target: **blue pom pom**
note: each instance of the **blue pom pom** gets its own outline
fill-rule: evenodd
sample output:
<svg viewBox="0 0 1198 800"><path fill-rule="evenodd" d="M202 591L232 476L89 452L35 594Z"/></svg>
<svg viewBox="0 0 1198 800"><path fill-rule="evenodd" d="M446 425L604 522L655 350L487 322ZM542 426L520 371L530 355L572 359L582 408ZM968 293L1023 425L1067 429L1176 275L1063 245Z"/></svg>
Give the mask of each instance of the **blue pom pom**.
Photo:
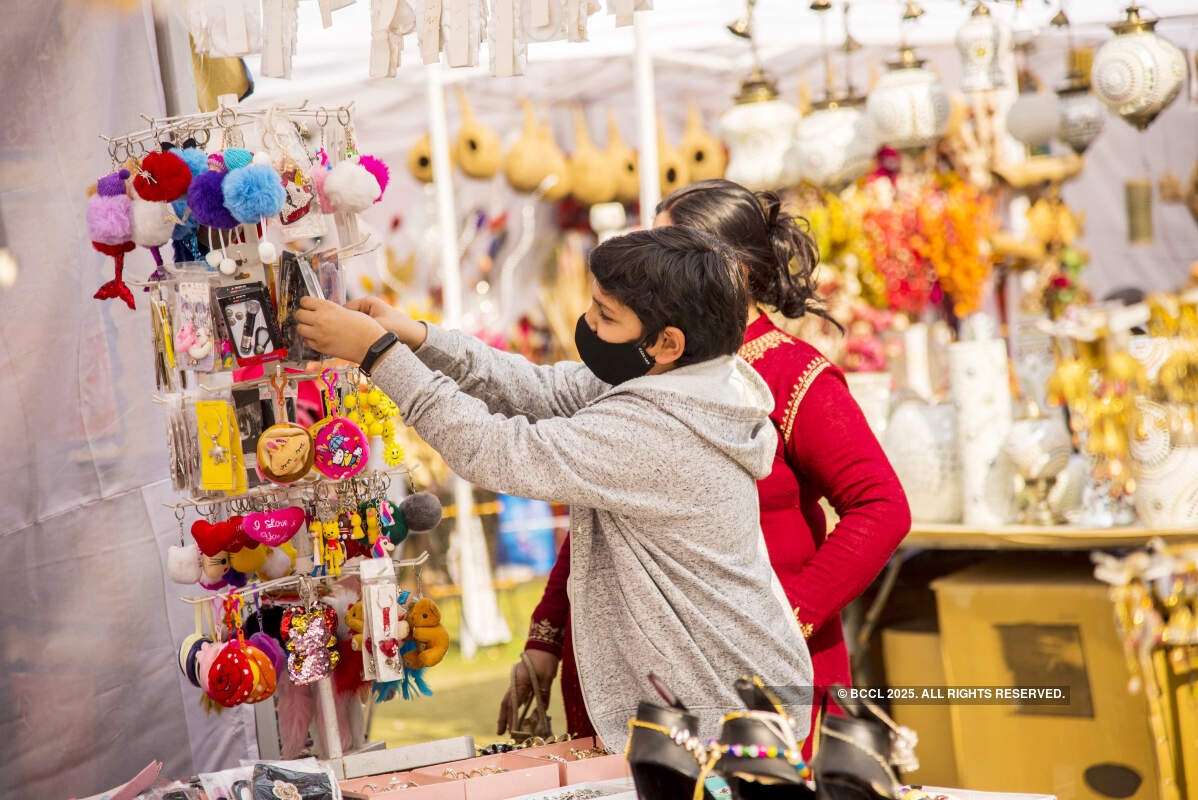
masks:
<svg viewBox="0 0 1198 800"><path fill-rule="evenodd" d="M176 153L186 164L194 177L208 170L207 154L198 148L190 147L175 151Z"/></svg>
<svg viewBox="0 0 1198 800"><path fill-rule="evenodd" d="M256 223L263 219L277 215L281 211L286 200L286 193L279 175L271 166L258 164L231 170L225 177L222 186L224 205L234 217L243 223Z"/></svg>

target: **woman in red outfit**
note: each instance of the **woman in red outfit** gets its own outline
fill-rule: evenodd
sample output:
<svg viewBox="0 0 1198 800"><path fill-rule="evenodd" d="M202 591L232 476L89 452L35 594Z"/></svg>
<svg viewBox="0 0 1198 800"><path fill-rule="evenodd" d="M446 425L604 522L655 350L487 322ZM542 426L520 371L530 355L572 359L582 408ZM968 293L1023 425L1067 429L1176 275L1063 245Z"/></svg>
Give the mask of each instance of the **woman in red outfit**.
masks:
<svg viewBox="0 0 1198 800"><path fill-rule="evenodd" d="M815 300L813 273L817 257L813 241L789 215L781 213L779 198L772 193L755 193L727 180L698 181L670 195L659 205L656 225L682 224L716 235L736 250L746 271L753 296L741 356L761 374L777 402L771 417L780 437L771 474L758 483L762 528L773 565L807 640L814 668L813 732L823 693L820 686L851 683L848 655L839 616L841 609L860 594L878 574L910 528L910 511L899 481L848 388L842 373L814 348L778 329L757 305L768 305L792 319L809 312L826 316ZM560 659L567 731L580 735L594 735L582 699L572 648L568 596L569 540L559 553L542 598L532 617L526 650L545 692L555 676ZM826 497L839 516L838 524L829 532L819 500ZM510 697L505 697L499 720L499 734L507 731ZM517 684L523 700L531 688ZM526 679L523 665L517 677Z"/></svg>

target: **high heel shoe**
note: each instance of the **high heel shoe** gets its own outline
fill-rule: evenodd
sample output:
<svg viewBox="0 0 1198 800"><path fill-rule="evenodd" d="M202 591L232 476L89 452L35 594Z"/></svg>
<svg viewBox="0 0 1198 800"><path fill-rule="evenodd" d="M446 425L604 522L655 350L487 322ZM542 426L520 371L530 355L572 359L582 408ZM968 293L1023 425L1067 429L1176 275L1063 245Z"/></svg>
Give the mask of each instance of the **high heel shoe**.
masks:
<svg viewBox="0 0 1198 800"><path fill-rule="evenodd" d="M919 768L913 752L917 738L911 729L899 726L877 707L865 700L848 703L837 701L847 716L821 714L819 749L814 765L818 800L897 800L901 794L901 785L894 770L896 766L908 771ZM847 692L841 687L830 687L829 695L846 698Z"/></svg>
<svg viewBox="0 0 1198 800"><path fill-rule="evenodd" d="M795 736L792 721L785 712L780 701L755 677L739 679L734 686L748 710L728 714L724 718L719 739L708 745L718 756L714 770L727 781L734 800L805 800L816 795L809 781L811 773L801 754L802 744Z"/></svg>
<svg viewBox="0 0 1198 800"><path fill-rule="evenodd" d="M629 735L626 754L638 796L643 800L678 800L689 797L715 800L703 784L709 768L707 750L695 735L700 721L651 673L648 679L669 706L664 707L643 701L639 703L636 716L629 721Z"/></svg>

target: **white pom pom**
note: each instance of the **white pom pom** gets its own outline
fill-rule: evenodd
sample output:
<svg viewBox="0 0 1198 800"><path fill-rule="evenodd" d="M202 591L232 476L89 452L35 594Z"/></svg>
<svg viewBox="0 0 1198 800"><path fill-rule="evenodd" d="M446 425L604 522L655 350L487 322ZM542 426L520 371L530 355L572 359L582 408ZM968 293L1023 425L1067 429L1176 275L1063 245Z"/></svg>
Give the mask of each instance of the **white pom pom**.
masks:
<svg viewBox="0 0 1198 800"><path fill-rule="evenodd" d="M221 260L219 266L219 271L223 274L229 276L234 275L237 271L237 264L234 259L226 257Z"/></svg>
<svg viewBox="0 0 1198 800"><path fill-rule="evenodd" d="M268 153L261 151L252 156L252 164L261 165L271 165L271 160Z"/></svg>
<svg viewBox="0 0 1198 800"><path fill-rule="evenodd" d="M161 246L170 241L175 226L169 204L161 202L151 202L136 196L131 202L132 222L132 241L137 245L146 247Z"/></svg>
<svg viewBox="0 0 1198 800"><path fill-rule="evenodd" d="M297 557L294 568L295 575L305 575L310 573L314 567L313 558L309 555L302 555Z"/></svg>
<svg viewBox="0 0 1198 800"><path fill-rule="evenodd" d="M181 584L193 584L199 581L202 573L198 548L195 544L183 546L173 546L169 547L167 567L168 575L173 582Z"/></svg>
<svg viewBox="0 0 1198 800"><path fill-rule="evenodd" d="M290 572L291 566L291 561L287 554L282 550L277 548L273 548L267 558L261 570L261 574L268 579L273 579L285 576Z"/></svg>
<svg viewBox="0 0 1198 800"><path fill-rule="evenodd" d="M265 264L274 264L277 260L277 251L272 242L262 241L258 247L258 252L260 261Z"/></svg>
<svg viewBox="0 0 1198 800"><path fill-rule="evenodd" d="M334 166L326 177L323 185L324 193L330 201L335 212L356 213L370 207L380 195L381 191L378 182L372 174L358 163L349 161L343 161Z"/></svg>
<svg viewBox="0 0 1198 800"><path fill-rule="evenodd" d="M206 262L211 268L215 269L219 267L223 258L223 254L219 250L214 250L207 253L205 257Z"/></svg>

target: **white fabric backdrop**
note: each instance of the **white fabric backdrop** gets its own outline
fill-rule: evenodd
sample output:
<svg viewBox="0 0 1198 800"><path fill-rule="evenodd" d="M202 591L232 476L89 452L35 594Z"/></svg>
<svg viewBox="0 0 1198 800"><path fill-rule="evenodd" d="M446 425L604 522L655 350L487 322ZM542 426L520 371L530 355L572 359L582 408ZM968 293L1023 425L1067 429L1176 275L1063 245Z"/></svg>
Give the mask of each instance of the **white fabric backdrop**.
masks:
<svg viewBox="0 0 1198 800"><path fill-rule="evenodd" d="M258 78L249 107L264 107L272 103L356 104L355 127L359 146L391 164L393 183L382 203L365 214L378 230L385 230L394 215L403 217L398 250L422 249L423 274L436 275L438 254L433 203L405 168L407 150L427 129L425 79L413 37L405 39L404 65L395 79L369 79L367 66L369 34L368 4L362 3L335 12L333 28L322 29L315 3L300 4L299 41L292 80ZM1067 202L1086 215L1084 244L1094 257L1084 277L1097 295L1131 284L1149 290L1176 288L1198 254L1198 224L1183 206L1155 204L1153 245L1127 245L1123 181L1150 175L1155 181L1166 168L1186 179L1198 158L1198 108L1184 94L1143 134L1113 115L1087 155L1087 170L1063 189ZM477 116L500 133L506 145L518 137L523 123L518 99L528 97L552 118L558 144L569 153L573 146L573 126L566 103L581 103L587 114L592 138L602 147L606 141L605 108L615 111L625 140L637 147L630 28L615 29L613 19L602 13L591 18L592 42L533 44L526 76L495 80L483 68L447 71L447 79L465 85ZM655 58L656 98L670 141L676 144L683 130L687 102L697 103L712 131L745 72L746 47L722 29L744 9L732 0L658 0L647 17L649 44ZM817 98L824 83L819 25L805 3L766 0L757 4L762 56L784 99L796 101L801 72ZM959 56L951 40L970 10L955 0L927 0L928 14L909 30L911 39L951 88L958 84ZM871 70L894 57L899 6L891 0L865 0L852 3L852 30L867 46L854 57L854 84L866 86ZM474 207L509 212L509 250L520 232L519 203L501 176L493 182L472 180L455 170L459 226ZM1056 7L1029 2L1022 20L1039 32L1032 68L1049 88L1064 81L1066 40L1063 31L1046 26ZM1112 35L1104 23L1121 19L1119 0L1068 4L1078 42L1098 45ZM1157 31L1191 53L1198 47L1198 9L1185 0L1152 4L1165 19ZM551 240L538 238L538 248L519 267L529 303ZM460 126L460 113L452 92L447 92L451 137ZM828 42L837 43L842 35L838 10L827 21ZM992 4L995 15L1016 23L1012 4ZM552 222L552 209L543 203L538 214L540 229ZM466 287L477 274L472 258L462 265ZM833 64L838 80L844 78L839 53ZM503 309L508 322L521 309Z"/></svg>
<svg viewBox="0 0 1198 800"><path fill-rule="evenodd" d="M150 15L142 10L118 13L108 4L45 0L6 5L0 39L4 115L0 127L0 213L22 270L14 287L0 290L0 438L7 453L0 467L0 560L7 568L0 595L0 796L48 798L86 796L126 780L155 758L165 761L165 773L179 776L230 764L256 749L247 709L205 719L177 666L177 648L193 618L163 574L166 547L178 538L174 517L160 506L170 493L158 480L165 474L164 423L150 399L153 388L147 316L140 290L136 313L117 302L98 303L90 296L111 273L111 262L91 248L84 223L87 185L112 168L98 132L113 134L141 128L138 113L161 114L163 102ZM143 250L130 255L127 276L148 275L152 261Z"/></svg>
<svg viewBox="0 0 1198 800"><path fill-rule="evenodd" d="M162 94L148 12L120 14L81 0L44 0L6 6L0 41L5 116L0 124L0 214L23 269L14 288L0 289L0 438L7 450L0 473L0 558L9 570L0 595L0 794L51 798L94 793L125 779L156 757L176 776L228 765L254 751L252 721L246 709L206 719L175 666L175 647L191 626L191 616L162 572L166 547L178 537L174 519L160 504L166 499L163 419L149 398L153 386L145 309L92 301L91 295L112 269L90 246L84 228L85 186L110 168L97 132L120 133L140 127L139 113L162 114ZM1189 261L1198 256L1198 228L1182 207L1156 207L1157 243L1136 249L1126 245L1121 180L1170 168L1185 177L1198 155L1194 109L1183 97L1143 135L1114 118L1090 152L1088 172L1066 188L1067 198L1087 213L1087 244L1096 259L1087 277L1098 292L1130 283L1149 289L1178 284ZM305 98L330 105L356 99L359 144L390 161L397 182L369 219L382 231L398 212L413 246L431 234L425 191L405 174L403 154L426 127L422 73L412 57L397 80L367 80L364 48L344 48L358 35L336 26L343 56L331 61L310 24L302 29L294 82L260 79L253 104ZM585 45L545 46L546 63L534 48L528 77L503 81L464 72L478 115L510 137L518 131L517 97L587 103L594 138L604 141L600 103L616 109L627 140L634 134L630 57L631 32L614 30L589 61ZM737 77L709 46L686 66L663 60L657 67L657 96L672 140L680 134L686 99L693 96L711 121L726 107ZM659 35L682 23L671 45L708 46L740 4L658 0ZM818 62L815 28L762 24L779 48L766 58L786 97L794 98L800 65ZM459 208L515 209L506 185L459 179ZM1193 21L1168 21L1159 30L1186 47L1198 45ZM951 85L957 72L956 51L944 46L925 49ZM1054 83L1063 71L1060 54L1047 48L1035 57L1042 78ZM566 113L557 109L553 115L559 141L569 150L573 137ZM129 256L129 276L142 277L152 268L144 251ZM859 57L857 83L885 51L875 49ZM859 38L883 42L886 28L870 23ZM519 268L530 278L540 262L536 253ZM519 215L513 215L511 245L519 233ZM763 20L780 4L762 2ZM823 81L817 68L809 75L813 89ZM450 100L452 130L457 128L457 105ZM303 3L302 14L315 14L315 3ZM556 60L566 49L579 60Z"/></svg>

